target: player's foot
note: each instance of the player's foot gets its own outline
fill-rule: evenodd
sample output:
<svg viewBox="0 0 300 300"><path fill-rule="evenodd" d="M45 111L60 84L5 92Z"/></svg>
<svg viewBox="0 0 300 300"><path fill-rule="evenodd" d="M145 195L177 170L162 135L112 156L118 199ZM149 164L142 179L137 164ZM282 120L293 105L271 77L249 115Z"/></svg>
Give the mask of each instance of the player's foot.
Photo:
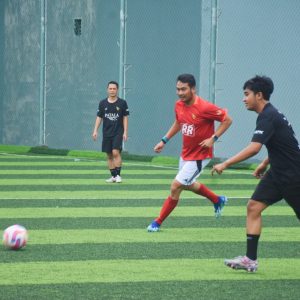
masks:
<svg viewBox="0 0 300 300"><path fill-rule="evenodd" d="M245 270L249 272L256 272L258 267L258 263L257 260L252 260L247 257L248 256L239 256L232 259L225 259L224 264L225 262L225 265L233 269L241 269Z"/></svg>
<svg viewBox="0 0 300 300"><path fill-rule="evenodd" d="M228 200L226 196L219 196L218 198L219 202L214 204L215 212L215 217L218 218L221 216L222 212L223 209Z"/></svg>
<svg viewBox="0 0 300 300"><path fill-rule="evenodd" d="M106 183L115 183L116 181L116 177L113 177L112 175L112 177L106 180Z"/></svg>
<svg viewBox="0 0 300 300"><path fill-rule="evenodd" d="M160 223L159 225L155 220L147 227L147 231L150 232L155 232L159 231L160 227Z"/></svg>
<svg viewBox="0 0 300 300"><path fill-rule="evenodd" d="M115 182L117 183L121 183L122 181L121 175L120 177L118 174L115 178Z"/></svg>

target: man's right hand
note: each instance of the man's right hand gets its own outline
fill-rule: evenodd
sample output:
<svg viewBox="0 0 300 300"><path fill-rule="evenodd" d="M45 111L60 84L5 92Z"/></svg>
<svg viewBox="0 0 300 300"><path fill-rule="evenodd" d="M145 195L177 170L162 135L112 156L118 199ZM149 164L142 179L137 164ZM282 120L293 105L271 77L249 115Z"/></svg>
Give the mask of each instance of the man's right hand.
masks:
<svg viewBox="0 0 300 300"><path fill-rule="evenodd" d="M224 161L223 163L221 163L214 165L211 171L211 175L213 176L215 172L220 175L222 174L223 170L225 170L227 167Z"/></svg>
<svg viewBox="0 0 300 300"><path fill-rule="evenodd" d="M157 153L160 153L163 149L165 144L161 141L154 147L154 151Z"/></svg>
<svg viewBox="0 0 300 300"><path fill-rule="evenodd" d="M94 131L92 135L93 140L96 141L97 139L98 133Z"/></svg>

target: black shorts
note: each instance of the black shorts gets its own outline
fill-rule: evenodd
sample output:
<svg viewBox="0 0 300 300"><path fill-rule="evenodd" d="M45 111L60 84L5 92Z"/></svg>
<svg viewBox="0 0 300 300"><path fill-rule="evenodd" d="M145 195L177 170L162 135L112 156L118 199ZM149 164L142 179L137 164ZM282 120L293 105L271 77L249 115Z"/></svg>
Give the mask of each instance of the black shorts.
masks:
<svg viewBox="0 0 300 300"><path fill-rule="evenodd" d="M274 181L274 179L271 173L267 172L261 180L257 186L251 198L253 200L257 201L262 202L268 205L271 205L283 199L292 207L300 221L300 178L299 180L289 184L283 184L281 185Z"/></svg>
<svg viewBox="0 0 300 300"><path fill-rule="evenodd" d="M113 149L119 150L120 152L122 151L123 135L120 134L113 137L104 137L102 141L102 152L111 153Z"/></svg>

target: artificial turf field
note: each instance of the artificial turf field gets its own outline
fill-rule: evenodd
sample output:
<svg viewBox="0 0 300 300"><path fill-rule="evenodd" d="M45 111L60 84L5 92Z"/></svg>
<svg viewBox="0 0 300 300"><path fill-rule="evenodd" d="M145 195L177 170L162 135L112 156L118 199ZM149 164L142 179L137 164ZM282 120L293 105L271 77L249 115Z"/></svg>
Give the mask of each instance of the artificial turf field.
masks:
<svg viewBox="0 0 300 300"><path fill-rule="evenodd" d="M122 172L123 184L105 184L108 173L105 162L73 159L69 157L12 155L0 153L0 230L17 223L24 225L29 231L29 242L25 249L13 251L0 247L0 299L244 299L300 299L300 230L299 223L290 208L283 201L264 212L263 222L264 226L259 249L259 269L257 273L232 270L224 266L223 259L245 254L245 219L247 199L251 194L257 182L248 170L226 170L222 176L211 177L207 169L199 178L217 193L226 195L230 198L221 219L215 219L212 206L208 200L184 191L179 205L163 225L160 233L148 233L145 227L156 217L169 190L170 183L176 173L176 168L149 165L141 163L124 162Z"/></svg>

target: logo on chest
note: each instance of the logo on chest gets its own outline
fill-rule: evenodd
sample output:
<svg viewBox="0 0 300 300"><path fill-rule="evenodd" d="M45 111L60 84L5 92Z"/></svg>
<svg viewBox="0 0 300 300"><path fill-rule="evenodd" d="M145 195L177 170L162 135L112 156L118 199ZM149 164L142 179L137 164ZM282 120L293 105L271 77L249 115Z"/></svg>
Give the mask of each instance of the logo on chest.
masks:
<svg viewBox="0 0 300 300"><path fill-rule="evenodd" d="M111 121L117 121L119 117L119 114L117 113L105 113L104 117L110 120Z"/></svg>
<svg viewBox="0 0 300 300"><path fill-rule="evenodd" d="M192 137L195 136L195 126L192 124L188 124L184 123L186 124L182 124L181 131L183 135Z"/></svg>

